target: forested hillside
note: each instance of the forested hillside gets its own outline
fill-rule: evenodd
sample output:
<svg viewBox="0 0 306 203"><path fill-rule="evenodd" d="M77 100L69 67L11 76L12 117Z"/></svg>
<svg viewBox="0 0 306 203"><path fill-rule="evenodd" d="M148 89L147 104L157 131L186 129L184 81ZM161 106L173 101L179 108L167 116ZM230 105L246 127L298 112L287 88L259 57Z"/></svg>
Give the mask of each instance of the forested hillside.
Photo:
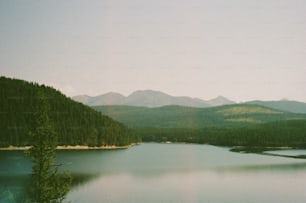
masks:
<svg viewBox="0 0 306 203"><path fill-rule="evenodd" d="M253 125L274 121L298 119L306 119L306 114L301 114L285 112L258 105L250 104L236 104L232 105L227 105L218 107L206 108L198 108L178 106L167 106L155 108L123 106L94 106L93 108L133 128L153 127L158 128L195 128L218 127L237 127Z"/></svg>
<svg viewBox="0 0 306 203"><path fill-rule="evenodd" d="M52 88L46 86L15 79L0 77L0 147L12 145L19 146L32 145L29 142L29 131L31 131L34 125L34 115L38 102L41 102L38 92L40 92L46 97L50 107L49 116L58 136L58 145L87 145L92 146L115 145L120 146L129 144L138 141L136 137L132 134L130 130L122 124L80 103L75 102L58 91Z"/></svg>
<svg viewBox="0 0 306 203"><path fill-rule="evenodd" d="M174 142L203 143L222 146L237 146L260 147L291 147L306 148L306 120L284 120L249 126L233 128L216 127L196 129L168 128L138 128L133 130L142 138L144 142L164 142L169 141Z"/></svg>
<svg viewBox="0 0 306 203"><path fill-rule="evenodd" d="M270 147L268 146L280 147L285 146L306 148L306 115L286 112L262 106L251 104L235 104L209 108L194 108L178 106L168 106L157 108L136 107L122 106L98 106L94 108L132 127L135 134L141 137L143 142L165 142L169 141L174 142L204 143L216 145L229 146Z"/></svg>

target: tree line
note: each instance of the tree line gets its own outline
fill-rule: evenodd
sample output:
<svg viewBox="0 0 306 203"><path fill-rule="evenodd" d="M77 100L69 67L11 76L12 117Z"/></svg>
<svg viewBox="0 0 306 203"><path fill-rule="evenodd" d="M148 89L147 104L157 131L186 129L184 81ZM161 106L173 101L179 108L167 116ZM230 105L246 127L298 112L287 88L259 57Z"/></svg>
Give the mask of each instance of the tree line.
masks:
<svg viewBox="0 0 306 203"><path fill-rule="evenodd" d="M174 142L209 144L221 146L237 146L260 147L280 147L284 146L293 147L306 148L306 120L286 120L284 121L278 121L250 126L231 128L220 127L198 128L135 128L134 133L142 137L142 141L147 142L165 142L169 141Z"/></svg>

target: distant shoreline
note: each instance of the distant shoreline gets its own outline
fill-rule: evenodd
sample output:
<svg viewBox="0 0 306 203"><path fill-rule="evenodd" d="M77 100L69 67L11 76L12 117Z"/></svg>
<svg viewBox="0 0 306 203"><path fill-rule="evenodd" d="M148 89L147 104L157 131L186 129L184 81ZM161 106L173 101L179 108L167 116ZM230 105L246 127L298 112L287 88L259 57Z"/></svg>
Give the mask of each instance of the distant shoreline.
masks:
<svg viewBox="0 0 306 203"><path fill-rule="evenodd" d="M105 146L93 147L82 145L77 145L73 146L69 145L65 146L57 146L56 149L59 150L108 150L123 149L127 149L135 145L137 143L123 146L117 146L113 145ZM8 147L0 147L0 151L15 151L24 150L28 150L32 147L30 146L26 146L20 147L14 146L10 146Z"/></svg>

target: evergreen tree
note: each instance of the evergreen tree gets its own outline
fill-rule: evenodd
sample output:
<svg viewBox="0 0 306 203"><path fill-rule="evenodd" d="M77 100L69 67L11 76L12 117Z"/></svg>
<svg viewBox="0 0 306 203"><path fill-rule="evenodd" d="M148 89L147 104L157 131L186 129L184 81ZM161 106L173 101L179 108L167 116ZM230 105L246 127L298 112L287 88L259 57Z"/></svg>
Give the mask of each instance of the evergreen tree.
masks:
<svg viewBox="0 0 306 203"><path fill-rule="evenodd" d="M71 177L66 173L60 174L58 171L58 165L54 164L56 145L57 147L57 137L54 129L49 119L48 114L49 107L45 97L40 93L39 96L41 98L38 104L35 114L36 121L34 130L30 133L32 140L32 146L29 151L29 155L33 161L32 176L31 183L29 191L29 197L31 202L40 203L56 203L63 202L65 196L69 190L71 182Z"/></svg>

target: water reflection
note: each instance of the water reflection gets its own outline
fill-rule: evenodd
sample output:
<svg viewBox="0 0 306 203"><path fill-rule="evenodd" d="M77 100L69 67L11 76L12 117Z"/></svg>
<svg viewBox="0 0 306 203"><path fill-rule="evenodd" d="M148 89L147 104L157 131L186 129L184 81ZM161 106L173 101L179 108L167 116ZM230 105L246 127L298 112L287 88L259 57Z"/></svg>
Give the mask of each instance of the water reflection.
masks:
<svg viewBox="0 0 306 203"><path fill-rule="evenodd" d="M29 183L31 179L31 175L1 175L0 178L0 202L3 203L15 203L28 202L29 197L28 197L27 193L27 189L29 185ZM89 182L93 180L99 176L98 174L71 174L72 177L72 181L70 189L84 185Z"/></svg>
<svg viewBox="0 0 306 203"><path fill-rule="evenodd" d="M216 170L198 171L182 170L174 171L171 173L164 171L156 171L141 173L104 173L99 175L85 174L73 174L74 180L71 191L66 198L75 203L80 202L123 202L127 203L148 202L180 202L184 203L201 202L277 202L294 202L305 202L304 188L306 187L305 182L305 164L285 164L283 165L272 165L249 166L233 168L227 168ZM16 203L22 202L24 195L14 184L19 180L22 182L27 181L27 177L19 176L2 192L2 198L0 198L0 202ZM15 178L11 177L5 179L8 182ZM291 168L296 172L290 172ZM3 178L0 179L2 184Z"/></svg>
<svg viewBox="0 0 306 203"><path fill-rule="evenodd" d="M92 181L93 180L99 176L99 174L71 174L71 175L73 179L72 178L71 189L73 189L75 187L80 187L78 186L84 185L88 182Z"/></svg>
<svg viewBox="0 0 306 203"><path fill-rule="evenodd" d="M191 145L175 144L171 145L153 144L145 144L127 150L113 151L61 151L57 153L57 162L64 163L61 170L70 172L73 177L71 189L66 198L74 203L81 202L125 202L129 203L146 202L276 202L306 202L306 195L302 188L306 188L306 161L301 159L295 159L254 154L244 154L229 152L227 148L223 148L204 145ZM15 199L11 201L12 195L22 197L21 189L27 183L31 169L31 163L20 153L13 152L4 154L0 152L1 161L0 170L0 188L2 196L1 202L21 202Z"/></svg>
<svg viewBox="0 0 306 203"><path fill-rule="evenodd" d="M123 202L127 203L148 202L182 202L186 203L201 202L281 202L305 202L306 198L303 190L306 186L305 179L305 173L298 174L284 173L233 173L228 171L225 173L221 173L214 171L194 171L184 172L180 171L179 173L164 173L154 177L147 177L136 174L127 173L102 175L92 181L85 186L72 189L67 197L75 202Z"/></svg>

